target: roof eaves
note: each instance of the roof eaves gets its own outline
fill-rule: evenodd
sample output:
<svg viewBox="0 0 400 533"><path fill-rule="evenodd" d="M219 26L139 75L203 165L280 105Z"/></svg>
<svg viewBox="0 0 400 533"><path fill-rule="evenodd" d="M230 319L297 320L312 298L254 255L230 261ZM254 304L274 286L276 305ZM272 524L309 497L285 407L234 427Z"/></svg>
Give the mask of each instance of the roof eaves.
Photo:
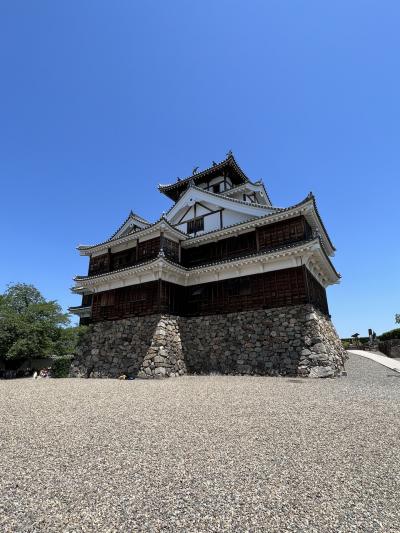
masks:
<svg viewBox="0 0 400 533"><path fill-rule="evenodd" d="M317 239L315 238L310 238L304 240L273 248L256 252L250 254L246 254L241 256L215 262L211 262L193 267L188 268L189 271L203 268L214 265L221 264L231 263L242 259L246 259L259 256L272 254L281 251L298 247L311 243Z"/></svg>
<svg viewBox="0 0 400 533"><path fill-rule="evenodd" d="M221 169L229 163L233 164L232 165L245 181L250 181L249 179L237 163L233 155L231 153L229 156L219 163L208 168L202 171L182 179L174 183L168 184L159 184L158 189L162 192L166 192L175 188L176 187L189 182L206 176L210 173L215 171Z"/></svg>
<svg viewBox="0 0 400 533"><path fill-rule="evenodd" d="M266 198L270 204L270 205L266 207L272 207L272 204L269 196L265 186L262 180L255 182L253 182L249 180L249 182L231 188L226 190L221 193L219 193L223 196L229 196L232 191L232 193L239 192L242 188L242 190L245 189L248 184L258 187L260 186L262 187L265 194Z"/></svg>
<svg viewBox="0 0 400 533"><path fill-rule="evenodd" d="M195 185L191 184L185 192L186 193L191 189L201 192L208 195L219 199L223 198L228 201L243 205L260 209L276 209L269 206L260 204L256 204L233 198L228 198L224 197L224 195L203 189ZM173 209L176 205L175 202L166 213L168 215Z"/></svg>
<svg viewBox="0 0 400 533"><path fill-rule="evenodd" d="M316 238L309 239L277 247L269 250L265 250L237 257L225 259L224 260L211 262L197 266L189 267L185 267L160 254L154 258L147 261L142 262L123 268L100 274L89 276L75 276L73 281L86 281L96 279L104 278L108 276L149 265L156 262L161 259L166 262L184 271L191 271L202 268L215 265L230 263L243 259L265 255L267 255L288 249L299 247L317 240Z"/></svg>
<svg viewBox="0 0 400 533"><path fill-rule="evenodd" d="M320 243L322 252L329 264L336 276L340 279L342 278L341 274L337 271L331 260L326 251L325 248L324 244L320 236L316 237L318 238Z"/></svg>
<svg viewBox="0 0 400 533"><path fill-rule="evenodd" d="M112 240L119 232L127 222L131 219L135 220L135 219L140 222L149 226L151 225L151 223L141 217L137 215L131 210L129 214L122 224L120 226L108 240ZM143 229L145 228L140 228Z"/></svg>
<svg viewBox="0 0 400 533"><path fill-rule="evenodd" d="M331 240L325 226L319 213L315 197L311 192L308 197L312 199L314 208L318 219L325 234L329 243L332 248L333 251L337 251Z"/></svg>
<svg viewBox="0 0 400 533"><path fill-rule="evenodd" d="M147 231L155 227L162 222L168 225L173 231L179 233L185 239L189 237L183 232L169 223L169 222L163 215L155 222L151 224L144 228L140 228L122 237L110 239L94 245L80 245L76 248L79 250L87 250L92 249L103 246L106 244L115 244L121 239L125 239L133 235L137 235L145 231Z"/></svg>
<svg viewBox="0 0 400 533"><path fill-rule="evenodd" d="M294 249L307 245L311 245L314 243L318 243L323 254L329 265L339 280L341 276L336 270L324 249L321 238L319 236L300 241L269 249L232 258L225 259L220 261L215 261L191 267L185 267L160 254L153 259L110 272L105 273L92 276L77 276L73 279L76 281L86 281L96 279L106 278L108 276L118 274L126 271L144 267L161 260L184 272L188 272L219 265L232 263L243 260L274 254L282 251Z"/></svg>

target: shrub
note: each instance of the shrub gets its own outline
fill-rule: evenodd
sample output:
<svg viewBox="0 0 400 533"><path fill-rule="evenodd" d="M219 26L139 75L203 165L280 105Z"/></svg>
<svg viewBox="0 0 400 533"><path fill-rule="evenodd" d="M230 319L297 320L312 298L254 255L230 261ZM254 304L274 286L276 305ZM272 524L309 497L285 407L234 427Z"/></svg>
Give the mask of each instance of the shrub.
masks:
<svg viewBox="0 0 400 533"><path fill-rule="evenodd" d="M381 335L379 336L379 340L383 341L395 339L400 339L400 328L398 328L387 332L385 332Z"/></svg>
<svg viewBox="0 0 400 533"><path fill-rule="evenodd" d="M65 378L69 376L69 372L73 356L69 355L65 355L61 356L54 356L51 367L51 373L52 377L57 378Z"/></svg>
<svg viewBox="0 0 400 533"><path fill-rule="evenodd" d="M345 343L349 343L349 345L353 345L357 344L357 341L353 338L349 337L351 338L343 338L341 339L342 343L347 342ZM369 337L358 337L358 344L361 345L367 344L369 340Z"/></svg>

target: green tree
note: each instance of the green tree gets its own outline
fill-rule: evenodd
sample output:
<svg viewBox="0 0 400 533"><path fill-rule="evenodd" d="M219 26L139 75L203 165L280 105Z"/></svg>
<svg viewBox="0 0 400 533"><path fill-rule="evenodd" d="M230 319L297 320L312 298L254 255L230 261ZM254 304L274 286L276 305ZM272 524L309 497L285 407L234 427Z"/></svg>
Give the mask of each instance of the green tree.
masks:
<svg viewBox="0 0 400 533"><path fill-rule="evenodd" d="M71 327L60 328L59 333L59 337L54 346L55 353L62 356L67 355L73 354L76 346L80 338L88 328L85 326L73 326Z"/></svg>
<svg viewBox="0 0 400 533"><path fill-rule="evenodd" d="M355 333L350 336L355 339L355 343L357 347L359 345L359 341L358 339L360 335L359 333Z"/></svg>
<svg viewBox="0 0 400 533"><path fill-rule="evenodd" d="M400 323L400 314L396 314L395 317L395 321L396 323Z"/></svg>
<svg viewBox="0 0 400 533"><path fill-rule="evenodd" d="M63 312L57 301L47 301L34 286L22 283L8 286L4 294L0 296L0 358L7 359L16 359L28 357L40 357L54 354L69 343L60 340L70 335L63 328L69 324L69 315Z"/></svg>

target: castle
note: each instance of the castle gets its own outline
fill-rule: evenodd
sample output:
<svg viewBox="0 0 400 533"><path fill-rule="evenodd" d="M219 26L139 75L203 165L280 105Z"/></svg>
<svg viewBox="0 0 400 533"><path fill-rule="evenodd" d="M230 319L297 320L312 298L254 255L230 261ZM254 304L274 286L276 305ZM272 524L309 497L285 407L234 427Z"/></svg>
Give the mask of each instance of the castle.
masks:
<svg viewBox="0 0 400 533"><path fill-rule="evenodd" d="M174 376L190 373L216 372L233 374L334 376L342 370L345 354L329 317L326 287L339 281L340 277L330 259L335 250L318 212L314 196L310 194L300 202L287 208L273 207L263 181L252 182L238 165L230 151L224 160L190 176L159 188L173 203L169 211L153 224L132 211L117 231L107 240L98 244L78 246L79 253L90 258L88 276L76 276L73 292L82 295L82 304L69 310L80 317L80 323L90 325L77 350L72 375L112 377L122 374L143 377Z"/></svg>

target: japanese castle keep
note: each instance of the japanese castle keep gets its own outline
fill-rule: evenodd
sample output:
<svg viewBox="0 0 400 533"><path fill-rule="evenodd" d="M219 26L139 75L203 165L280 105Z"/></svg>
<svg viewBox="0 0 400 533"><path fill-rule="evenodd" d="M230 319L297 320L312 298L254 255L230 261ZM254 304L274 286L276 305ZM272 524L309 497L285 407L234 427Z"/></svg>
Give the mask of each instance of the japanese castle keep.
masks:
<svg viewBox="0 0 400 533"><path fill-rule="evenodd" d="M175 183L159 186L159 191L174 202L168 212L153 224L132 212L117 231L107 240L98 244L78 246L79 254L90 257L87 276L76 276L73 291L82 296L81 306L69 308L80 317L80 322L89 326L78 347L71 373L76 376L115 377L121 375L147 377L177 376L189 373L210 373L272 375L332 376L341 372L345 354L329 316L326 287L339 281L340 277L330 259L335 250L318 212L314 196L310 194L298 204L283 208L273 206L262 181L253 182L245 175L230 151L226 159Z"/></svg>

